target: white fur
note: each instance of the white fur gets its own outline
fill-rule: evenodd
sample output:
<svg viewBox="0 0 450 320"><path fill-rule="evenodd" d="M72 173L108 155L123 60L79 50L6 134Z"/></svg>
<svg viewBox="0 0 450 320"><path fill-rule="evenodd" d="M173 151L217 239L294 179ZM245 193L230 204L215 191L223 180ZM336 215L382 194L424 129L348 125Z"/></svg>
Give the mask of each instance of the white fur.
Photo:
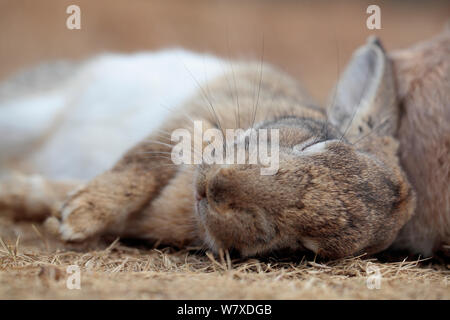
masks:
<svg viewBox="0 0 450 320"><path fill-rule="evenodd" d="M312 141L314 141L314 137L313 139L308 140L305 142L300 144L293 147L293 153L299 155L299 156L310 155L322 152L326 150L326 148L330 141L324 141L313 144L308 146L307 145ZM308 147L305 148L305 145Z"/></svg>
<svg viewBox="0 0 450 320"><path fill-rule="evenodd" d="M32 146L37 140L42 133L50 127L58 111L64 106L65 100L64 93L60 90L54 90L49 92L43 92L42 94L27 96L20 96L1 103L0 106L0 160L18 154L23 150Z"/></svg>
<svg viewBox="0 0 450 320"><path fill-rule="evenodd" d="M329 141L322 141L324 142L319 142L307 147L303 150L303 154L305 155L308 154L313 154L325 151L327 146L329 143Z"/></svg>
<svg viewBox="0 0 450 320"><path fill-rule="evenodd" d="M4 157L13 156L28 149L47 133L44 144L32 152L28 161L35 172L56 179L89 179L112 166L122 153L150 134L152 130L161 125L164 118L198 89L198 85L224 72L225 63L212 56L196 54L181 50L166 50L154 53L118 54L101 55L83 63L67 81L48 91L28 96L20 96L4 101L0 101L0 153Z"/></svg>

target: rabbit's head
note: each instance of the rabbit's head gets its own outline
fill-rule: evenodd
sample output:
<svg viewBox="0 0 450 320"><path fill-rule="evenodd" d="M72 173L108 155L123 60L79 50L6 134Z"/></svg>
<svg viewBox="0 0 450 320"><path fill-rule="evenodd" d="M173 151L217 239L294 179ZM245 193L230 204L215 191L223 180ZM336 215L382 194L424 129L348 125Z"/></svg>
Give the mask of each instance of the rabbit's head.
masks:
<svg viewBox="0 0 450 320"><path fill-rule="evenodd" d="M199 165L196 174L196 216L203 227L207 244L213 249L234 249L245 255L265 254L280 249L302 250L308 249L324 257L335 258L366 252L373 253L387 248L393 241L399 230L412 215L415 205L415 195L399 165L396 153L398 144L394 137L397 127L398 113L391 65L378 41L371 40L356 52L337 85L328 119L320 120L292 117L285 117L259 124L258 128L279 129L279 170L272 175L261 175L261 166L253 164L231 165Z"/></svg>

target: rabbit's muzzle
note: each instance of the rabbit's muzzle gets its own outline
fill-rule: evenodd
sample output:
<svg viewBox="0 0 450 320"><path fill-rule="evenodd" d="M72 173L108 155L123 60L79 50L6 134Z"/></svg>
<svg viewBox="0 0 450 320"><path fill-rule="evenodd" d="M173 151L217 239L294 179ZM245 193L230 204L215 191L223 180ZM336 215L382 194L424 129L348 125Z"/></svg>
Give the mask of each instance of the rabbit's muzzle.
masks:
<svg viewBox="0 0 450 320"><path fill-rule="evenodd" d="M260 251L262 247L267 247L275 237L275 231L272 224L267 220L267 214L261 207L256 205L257 200L251 179L248 175L252 169L240 170L235 166L229 167L214 168L198 179L197 184L195 205L197 218L206 230L208 244L213 250L224 249L234 249L244 255L253 254ZM253 170L260 170L256 166Z"/></svg>

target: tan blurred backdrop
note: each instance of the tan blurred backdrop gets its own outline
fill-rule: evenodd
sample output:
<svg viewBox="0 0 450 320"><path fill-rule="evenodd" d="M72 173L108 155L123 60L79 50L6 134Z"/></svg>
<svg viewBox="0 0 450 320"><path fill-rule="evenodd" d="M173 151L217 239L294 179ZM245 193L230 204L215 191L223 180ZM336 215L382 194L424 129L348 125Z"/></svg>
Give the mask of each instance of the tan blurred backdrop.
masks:
<svg viewBox="0 0 450 320"><path fill-rule="evenodd" d="M110 51L129 52L139 50L150 50L168 47L183 47L202 52L208 52L225 57L261 59L264 46L264 60L275 64L302 80L316 98L323 101L336 79L338 68L342 69L354 49L365 41L368 35L377 33L388 50L405 47L439 32L450 17L450 1L403 1L399 0L381 1L317 1L269 0L121 0L0 0L0 80L22 68L47 60L64 58L79 59L99 52ZM372 31L366 28L366 8L371 4L378 4L381 9L381 30ZM67 30L66 25L66 9L71 3L81 7L81 30Z"/></svg>

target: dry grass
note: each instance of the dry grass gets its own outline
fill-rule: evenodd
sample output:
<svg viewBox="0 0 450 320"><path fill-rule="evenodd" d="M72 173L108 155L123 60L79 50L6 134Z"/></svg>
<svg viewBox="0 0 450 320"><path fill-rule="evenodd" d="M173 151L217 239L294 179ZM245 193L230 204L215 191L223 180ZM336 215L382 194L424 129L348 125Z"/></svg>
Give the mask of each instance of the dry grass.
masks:
<svg viewBox="0 0 450 320"><path fill-rule="evenodd" d="M0 227L0 233L3 239L0 243L0 298L5 299L158 299L450 299L450 272L447 265L418 260L383 263L376 260L357 257L328 262L314 262L313 257L303 258L296 261L269 259L263 261L255 259L240 260L231 258L226 254L217 257L194 250L154 249L130 247L116 241L104 246L78 251L68 249L49 239L40 231L29 226L14 226L2 223ZM75 264L81 268L81 290L69 290L66 286L67 276L66 267ZM368 267L372 265L379 268L382 278L380 289L367 289ZM24 241L11 238L20 234Z"/></svg>

